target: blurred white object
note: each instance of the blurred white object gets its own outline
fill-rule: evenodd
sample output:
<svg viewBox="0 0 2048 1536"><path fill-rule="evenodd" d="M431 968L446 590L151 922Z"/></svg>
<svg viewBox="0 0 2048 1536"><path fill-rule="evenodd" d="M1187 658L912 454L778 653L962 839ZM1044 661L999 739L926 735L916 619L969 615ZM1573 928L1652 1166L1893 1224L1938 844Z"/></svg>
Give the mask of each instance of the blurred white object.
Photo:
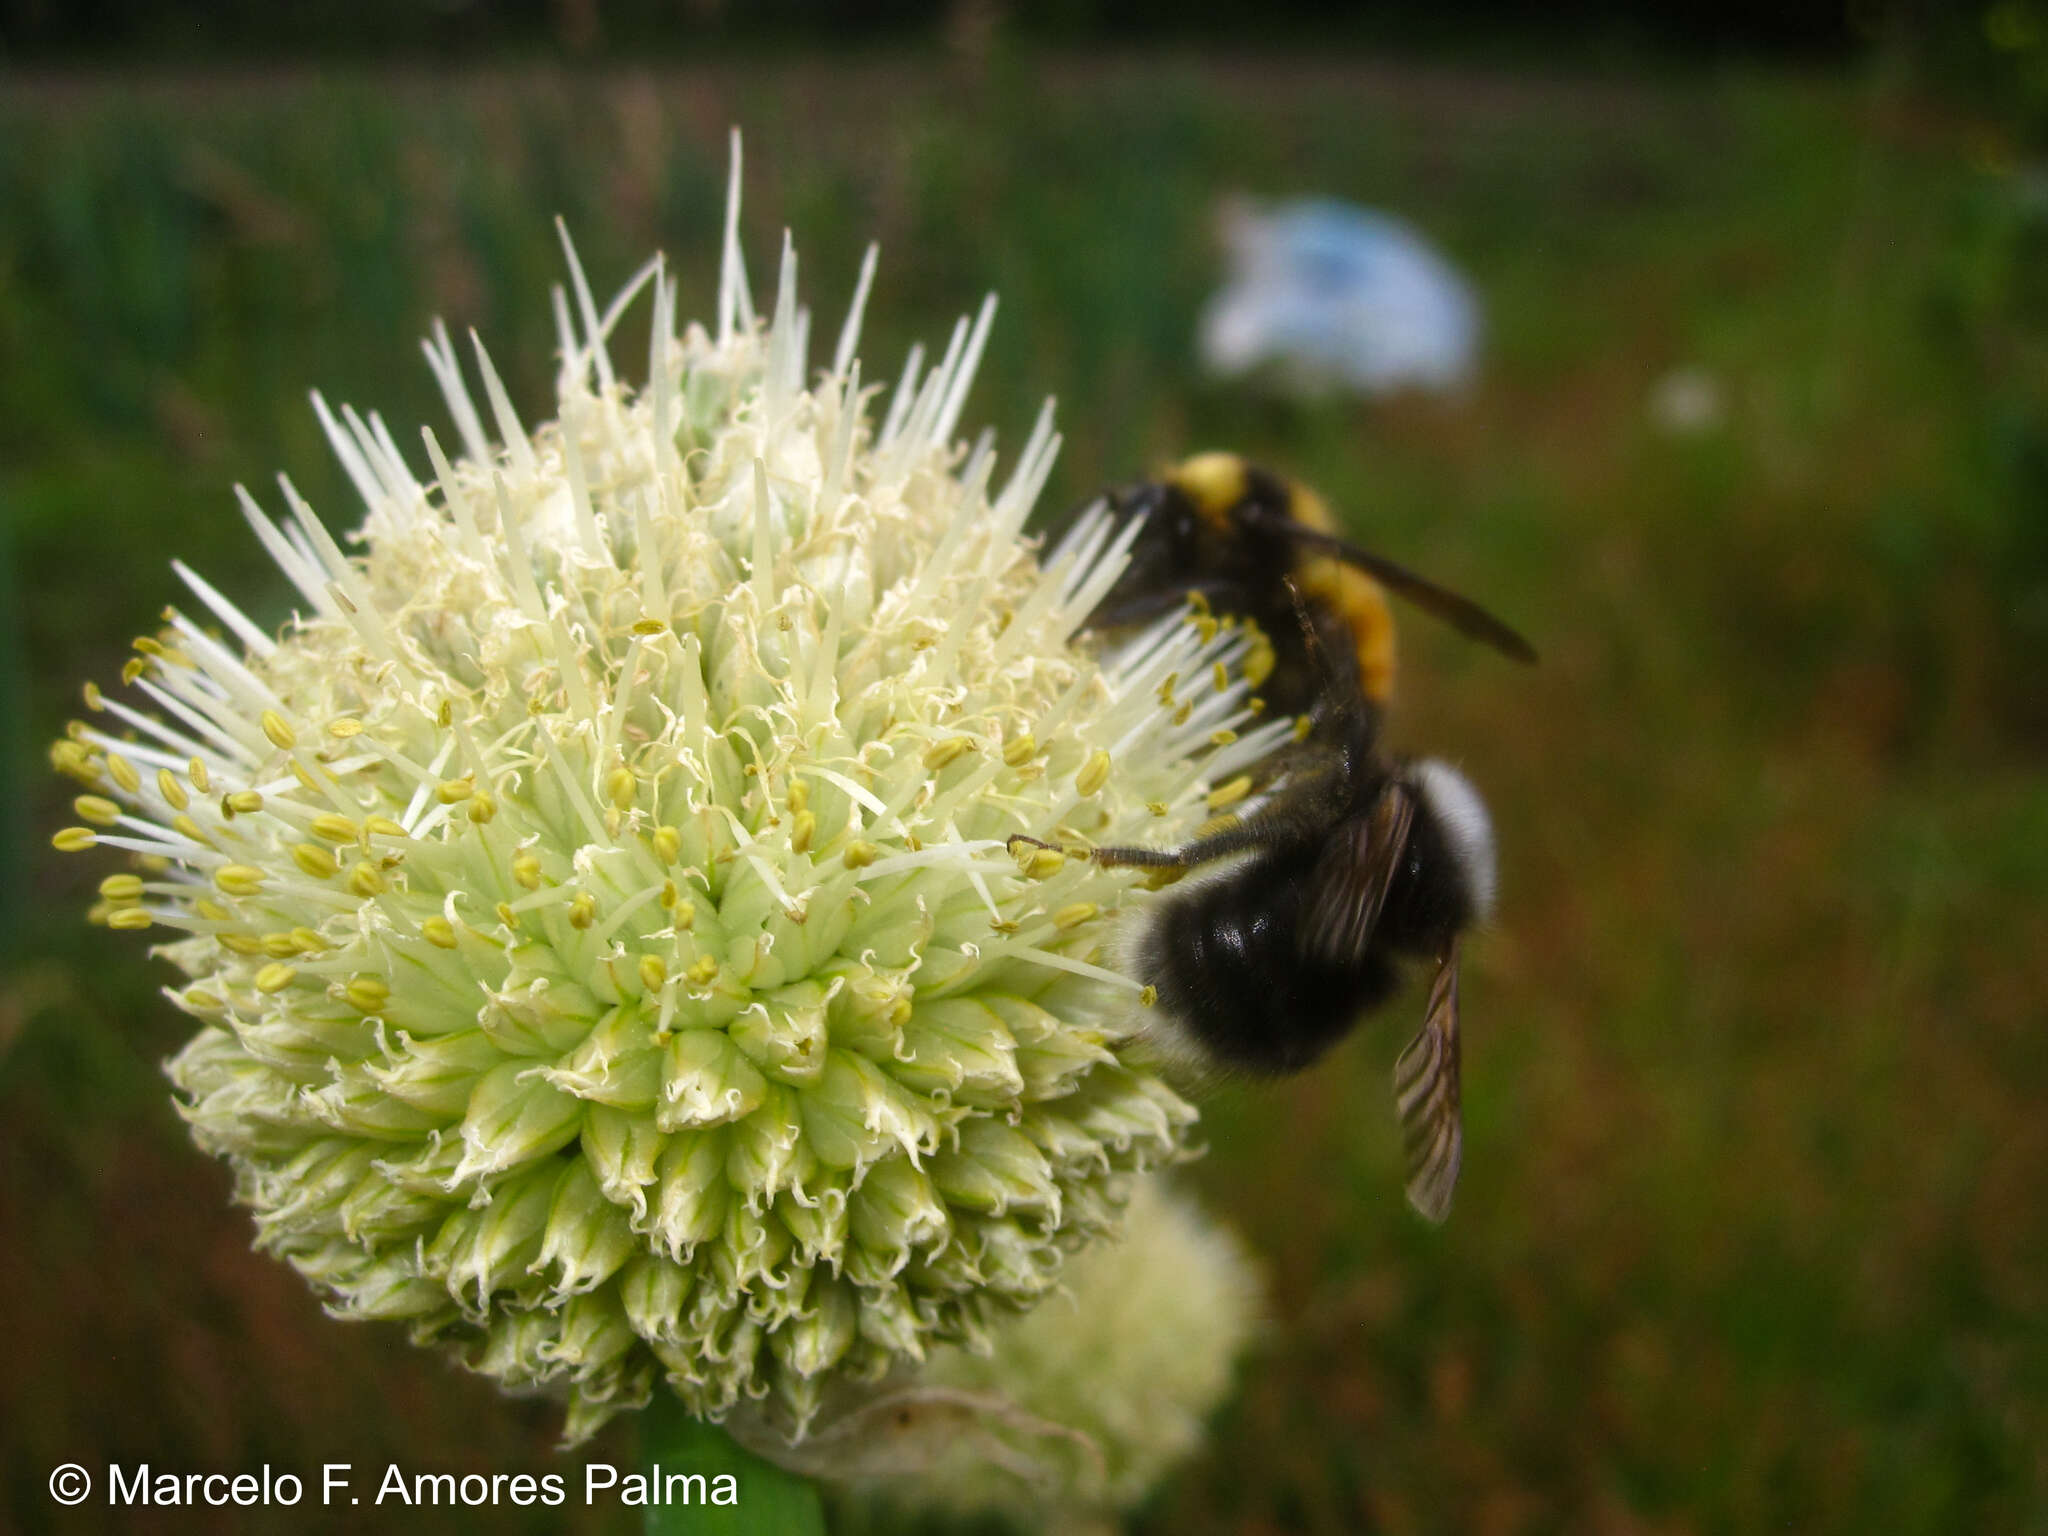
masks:
<svg viewBox="0 0 2048 1536"><path fill-rule="evenodd" d="M1248 200L1232 197L1219 207L1220 232L1231 269L1230 280L1204 309L1200 331L1201 358L1211 371L1228 377L1270 364L1289 382L1306 387L1343 386L1373 395L1410 387L1451 391L1467 382L1475 362L1479 328L1478 302L1464 279L1408 225L1390 216L1327 199L1295 201L1264 210Z"/></svg>
<svg viewBox="0 0 2048 1536"><path fill-rule="evenodd" d="M1722 391L1716 378L1704 368L1685 366L1673 370L1662 377L1651 389L1648 406L1651 419L1669 434L1684 436L1700 435L1717 428L1723 420L1724 410Z"/></svg>

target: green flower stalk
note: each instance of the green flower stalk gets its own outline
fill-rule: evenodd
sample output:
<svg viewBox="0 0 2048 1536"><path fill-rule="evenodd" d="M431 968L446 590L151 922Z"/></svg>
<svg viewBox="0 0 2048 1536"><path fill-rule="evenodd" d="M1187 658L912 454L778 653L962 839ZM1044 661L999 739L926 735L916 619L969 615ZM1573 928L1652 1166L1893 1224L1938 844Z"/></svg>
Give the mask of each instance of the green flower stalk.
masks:
<svg viewBox="0 0 2048 1536"><path fill-rule="evenodd" d="M1209 788L1260 757L1287 725L1248 729L1241 636L1170 620L1111 658L1074 638L1122 564L1129 534L1098 508L1043 562L1020 532L1058 449L1049 407L1001 482L989 433L967 449L954 436L993 310L960 325L935 368L913 354L878 420L855 352L873 252L828 369L812 376L788 243L771 312L757 318L737 244L737 145L716 329L678 325L675 290L657 259L600 311L570 250L555 420L527 431L479 343L480 410L445 330L426 345L458 436L406 455L379 417L314 405L368 512L350 554L286 480L281 528L241 492L242 509L303 603L279 635L266 634L196 573L175 567L204 610L137 642L125 699L99 694L52 757L87 788L57 846L125 852L93 914L112 928L170 931L171 999L202 1026L169 1069L198 1144L231 1163L263 1246L297 1267L344 1317L398 1319L508 1386L563 1389L573 1438L667 1382L695 1414L716 1419L743 1402L798 1437L831 1384L876 1379L944 1342L985 1346L995 1322L1056 1288L1069 1254L1113 1229L1132 1174L1180 1156L1193 1111L1127 1055L1144 999L1108 962L1117 914L1148 898L1129 875L1039 849L1020 864L1004 851L1009 835L1168 843L1201 823ZM626 305L645 292L654 312L646 385L621 384L606 344Z"/></svg>

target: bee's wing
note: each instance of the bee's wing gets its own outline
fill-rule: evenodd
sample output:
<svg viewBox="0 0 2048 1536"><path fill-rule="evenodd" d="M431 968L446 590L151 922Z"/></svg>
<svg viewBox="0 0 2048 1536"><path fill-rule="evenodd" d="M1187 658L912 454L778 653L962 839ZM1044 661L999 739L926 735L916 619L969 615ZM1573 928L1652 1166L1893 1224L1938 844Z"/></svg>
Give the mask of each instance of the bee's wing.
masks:
<svg viewBox="0 0 2048 1536"><path fill-rule="evenodd" d="M1350 963L1366 951L1408 839L1414 808L1410 793L1397 781L1390 781L1368 816L1348 818L1337 826L1330 845L1318 861L1305 911L1301 937L1304 954L1338 963Z"/></svg>
<svg viewBox="0 0 2048 1536"><path fill-rule="evenodd" d="M1460 1096L1461 1045L1459 1020L1457 943L1455 938L1441 959L1431 990L1424 1026L1395 1063L1394 1082L1407 1156L1406 1196L1417 1211L1431 1222L1441 1222L1447 1216L1462 1160Z"/></svg>

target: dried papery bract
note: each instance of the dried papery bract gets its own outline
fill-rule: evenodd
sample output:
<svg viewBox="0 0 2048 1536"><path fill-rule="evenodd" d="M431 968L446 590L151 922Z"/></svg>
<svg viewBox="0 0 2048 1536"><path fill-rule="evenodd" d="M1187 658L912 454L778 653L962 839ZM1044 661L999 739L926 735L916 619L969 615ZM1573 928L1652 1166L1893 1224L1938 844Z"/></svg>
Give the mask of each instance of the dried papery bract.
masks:
<svg viewBox="0 0 2048 1536"><path fill-rule="evenodd" d="M123 851L94 915L112 927L175 932L161 950L188 978L169 995L204 1026L170 1067L197 1141L231 1162L264 1246L292 1262L344 1317L401 1319L507 1385L564 1387L576 1437L666 1379L696 1413L716 1417L746 1398L797 1434L832 1381L879 1376L938 1342L983 1340L993 1321L1055 1287L1068 1254L1114 1226L1130 1173L1177 1157L1193 1112L1124 1054L1136 990L1109 967L1109 924L1144 892L1081 859L1018 865L1003 844L1016 831L1158 841L1197 825L1207 789L1268 750L1235 677L1171 717L1158 702L1161 679L1233 668L1243 642L1170 622L1108 661L1072 642L1122 560L1123 535L1098 513L1041 563L1020 533L1057 449L1049 407L1003 477L987 433L967 450L954 437L993 309L960 326L928 372L915 354L880 412L857 359L858 299L827 372L811 377L789 246L772 307L756 315L738 250L736 156L716 330L677 323L674 286L656 261L601 311L570 251L555 420L526 429L486 355L437 329L426 349L455 424L404 448L378 417L315 407L368 512L352 555L285 481L280 524L242 492L242 510L298 593L299 615L275 638L181 565L198 607L141 641L119 697L88 689L89 713L52 754L87 789L58 846ZM605 341L636 297L654 310L646 384L621 384Z"/></svg>

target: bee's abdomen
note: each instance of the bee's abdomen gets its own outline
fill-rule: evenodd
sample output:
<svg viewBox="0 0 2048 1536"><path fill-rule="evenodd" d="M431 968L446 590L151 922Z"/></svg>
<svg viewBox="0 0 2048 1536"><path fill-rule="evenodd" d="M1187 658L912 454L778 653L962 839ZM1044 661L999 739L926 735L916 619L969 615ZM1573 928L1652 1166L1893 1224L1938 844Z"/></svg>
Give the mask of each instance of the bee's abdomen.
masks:
<svg viewBox="0 0 2048 1536"><path fill-rule="evenodd" d="M1158 1009L1163 1019L1215 1065L1260 1074L1282 1074L1302 1070L1328 1050L1366 1011L1388 996L1396 979L1390 959L1374 950L1341 965L1303 959L1299 951L1301 853L1282 851L1252 857L1223 876L1169 896L1160 905L1143 940L1140 963L1144 978L1158 988Z"/></svg>

